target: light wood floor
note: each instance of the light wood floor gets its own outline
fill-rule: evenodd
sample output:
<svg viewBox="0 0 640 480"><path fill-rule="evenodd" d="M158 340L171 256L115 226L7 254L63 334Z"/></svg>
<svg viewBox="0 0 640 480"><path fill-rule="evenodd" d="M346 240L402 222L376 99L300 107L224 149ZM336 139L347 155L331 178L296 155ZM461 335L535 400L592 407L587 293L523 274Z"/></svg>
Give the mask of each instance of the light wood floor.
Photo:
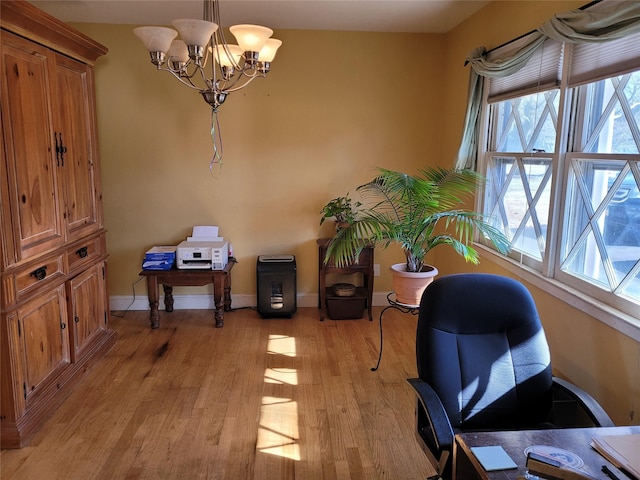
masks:
<svg viewBox="0 0 640 480"><path fill-rule="evenodd" d="M128 312L123 318L111 317L119 336L116 346L87 375L26 447L19 450L3 450L0 455L2 480L149 479L423 479L434 473L414 437L414 395L404 379L415 376L415 328L417 317L391 310L384 314L384 352L379 371L373 372L379 349L378 308L374 308L375 321L362 320L319 321L317 308L299 308L293 319L261 319L254 310L238 310L225 314L225 328L214 329L211 311L194 310L161 313L161 328L150 330L147 311Z"/></svg>

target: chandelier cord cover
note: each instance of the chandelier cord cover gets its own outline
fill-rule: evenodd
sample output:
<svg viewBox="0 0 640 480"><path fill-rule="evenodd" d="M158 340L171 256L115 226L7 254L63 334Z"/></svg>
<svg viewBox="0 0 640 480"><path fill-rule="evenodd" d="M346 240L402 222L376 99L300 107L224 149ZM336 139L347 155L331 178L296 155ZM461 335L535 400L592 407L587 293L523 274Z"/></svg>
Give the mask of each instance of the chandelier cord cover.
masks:
<svg viewBox="0 0 640 480"><path fill-rule="evenodd" d="M179 19L172 21L173 28L157 26L145 26L134 29L134 33L138 36L148 50L152 64L159 70L169 72L185 86L199 91L205 101L212 108L211 131L214 153L211 161L210 168L217 164L222 165L222 143L217 115L218 109L225 101L228 95L245 87L256 78L264 78L270 70L271 64L282 41L270 37L274 32L266 27L248 24L235 25L228 28L238 44L231 44L226 41L220 19L219 0L203 0L203 20L193 19Z"/></svg>

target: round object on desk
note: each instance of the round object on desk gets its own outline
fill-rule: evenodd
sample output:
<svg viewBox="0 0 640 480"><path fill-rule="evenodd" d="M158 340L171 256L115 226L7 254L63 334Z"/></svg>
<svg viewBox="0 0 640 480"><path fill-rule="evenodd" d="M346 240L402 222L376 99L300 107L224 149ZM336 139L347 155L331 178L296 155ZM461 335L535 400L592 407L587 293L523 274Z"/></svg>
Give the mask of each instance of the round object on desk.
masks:
<svg viewBox="0 0 640 480"><path fill-rule="evenodd" d="M526 456L529 452L533 452L556 461L573 468L581 468L584 464L584 460L574 453L554 446L544 445L532 445L534 446L527 447L524 452Z"/></svg>
<svg viewBox="0 0 640 480"><path fill-rule="evenodd" d="M356 291L356 286L352 284L346 283L337 283L332 286L332 291L335 296L342 297L349 297L354 295Z"/></svg>

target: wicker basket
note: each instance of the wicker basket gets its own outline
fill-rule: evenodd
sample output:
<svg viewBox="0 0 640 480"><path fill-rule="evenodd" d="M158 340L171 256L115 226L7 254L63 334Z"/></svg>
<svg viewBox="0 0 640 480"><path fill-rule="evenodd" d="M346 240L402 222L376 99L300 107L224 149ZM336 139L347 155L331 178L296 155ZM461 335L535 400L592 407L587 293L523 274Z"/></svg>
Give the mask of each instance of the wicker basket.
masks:
<svg viewBox="0 0 640 480"><path fill-rule="evenodd" d="M356 291L356 286L352 284L346 283L337 283L332 286L332 291L335 296L342 297L350 297L354 295Z"/></svg>

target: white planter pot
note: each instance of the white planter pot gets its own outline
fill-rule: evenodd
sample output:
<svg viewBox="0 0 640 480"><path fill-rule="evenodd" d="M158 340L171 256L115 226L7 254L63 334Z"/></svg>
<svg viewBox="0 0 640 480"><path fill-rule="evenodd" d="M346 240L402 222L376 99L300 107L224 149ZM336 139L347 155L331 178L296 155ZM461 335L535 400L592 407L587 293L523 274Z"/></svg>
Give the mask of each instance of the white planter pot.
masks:
<svg viewBox="0 0 640 480"><path fill-rule="evenodd" d="M393 284L397 302L407 305L419 307L422 295L425 289L433 280L439 271L434 267L429 265L425 265L422 272L407 272L405 263L394 264L390 267L393 277Z"/></svg>

